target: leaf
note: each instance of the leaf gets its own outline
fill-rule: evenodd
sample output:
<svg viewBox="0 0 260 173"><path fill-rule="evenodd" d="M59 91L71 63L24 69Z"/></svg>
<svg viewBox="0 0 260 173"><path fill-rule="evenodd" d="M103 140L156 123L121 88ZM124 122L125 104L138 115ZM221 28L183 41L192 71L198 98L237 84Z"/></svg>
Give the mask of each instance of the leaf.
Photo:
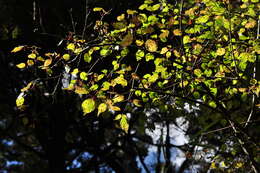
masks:
<svg viewBox="0 0 260 173"><path fill-rule="evenodd" d="M208 21L209 17L208 15L203 15L205 16L201 16L196 19L196 23L206 23Z"/></svg>
<svg viewBox="0 0 260 173"><path fill-rule="evenodd" d="M19 47L15 47L11 52L11 53L15 53L20 51L26 46L17 46Z"/></svg>
<svg viewBox="0 0 260 173"><path fill-rule="evenodd" d="M127 133L129 128L128 119L127 121L127 117L124 113L121 117L120 124L121 129L123 130Z"/></svg>
<svg viewBox="0 0 260 173"><path fill-rule="evenodd" d="M200 69L196 69L195 68L194 73L197 77L201 77L203 73L202 72Z"/></svg>
<svg viewBox="0 0 260 173"><path fill-rule="evenodd" d="M186 44L191 42L191 41L190 37L186 35L186 36L183 37L183 44Z"/></svg>
<svg viewBox="0 0 260 173"><path fill-rule="evenodd" d="M111 85L109 82L105 81L106 82L103 82L102 86L104 87L100 90L105 91L109 90L109 89Z"/></svg>
<svg viewBox="0 0 260 173"><path fill-rule="evenodd" d="M153 39L148 39L145 43L145 45L146 49L150 52L156 52L158 47L156 41L152 40Z"/></svg>
<svg viewBox="0 0 260 173"><path fill-rule="evenodd" d="M174 35L177 36L181 36L182 34L181 30L179 29L174 29L173 32Z"/></svg>
<svg viewBox="0 0 260 173"><path fill-rule="evenodd" d="M118 19L116 20L121 21L125 19L125 14L122 14L116 18Z"/></svg>
<svg viewBox="0 0 260 173"><path fill-rule="evenodd" d="M68 61L70 59L70 55L69 54L65 54L61 57L66 61Z"/></svg>
<svg viewBox="0 0 260 173"><path fill-rule="evenodd" d="M32 53L28 55L28 58L35 59L36 58L36 54L34 53Z"/></svg>
<svg viewBox="0 0 260 173"><path fill-rule="evenodd" d="M151 10L153 11L157 11L160 7L162 5L158 4L156 4L152 6Z"/></svg>
<svg viewBox="0 0 260 173"><path fill-rule="evenodd" d="M84 56L84 61L88 63L90 63L92 59L92 57L89 53L85 53Z"/></svg>
<svg viewBox="0 0 260 173"><path fill-rule="evenodd" d="M142 59L142 57L146 56L145 55L144 51L140 50L139 49L136 53L136 60L138 61Z"/></svg>
<svg viewBox="0 0 260 173"><path fill-rule="evenodd" d="M75 89L75 91L74 92L78 94L88 94L89 93L84 87L80 87L76 86Z"/></svg>
<svg viewBox="0 0 260 173"><path fill-rule="evenodd" d="M21 64L17 64L16 66L21 69L25 68L26 66L26 64L24 63L19 63Z"/></svg>
<svg viewBox="0 0 260 173"><path fill-rule="evenodd" d="M111 105L110 108L111 110L116 111L121 111L120 107L114 106Z"/></svg>
<svg viewBox="0 0 260 173"><path fill-rule="evenodd" d="M94 111L95 109L95 103L94 99L90 98L85 100L82 102L82 106L81 104L84 114L85 115Z"/></svg>
<svg viewBox="0 0 260 173"><path fill-rule="evenodd" d="M218 48L216 52L216 55L221 56L225 54L225 48Z"/></svg>
<svg viewBox="0 0 260 173"><path fill-rule="evenodd" d="M133 40L133 34L130 32L128 32L128 33L123 39L120 44L122 47L126 47L132 44Z"/></svg>
<svg viewBox="0 0 260 173"><path fill-rule="evenodd" d="M100 50L100 55L103 56L107 56L109 53L109 49L106 49L104 48Z"/></svg>
<svg viewBox="0 0 260 173"><path fill-rule="evenodd" d="M85 72L81 72L80 75L80 79L85 80L85 82L88 78L87 77L87 73Z"/></svg>
<svg viewBox="0 0 260 173"><path fill-rule="evenodd" d="M114 96L113 101L114 103L121 102L124 100L124 95L115 95L115 98Z"/></svg>
<svg viewBox="0 0 260 173"><path fill-rule="evenodd" d="M92 10L95 12L102 11L106 11L102 8L100 7L96 7Z"/></svg>
<svg viewBox="0 0 260 173"><path fill-rule="evenodd" d="M52 59L47 59L46 61L45 59L44 66L44 67L48 67L52 62Z"/></svg>
<svg viewBox="0 0 260 173"><path fill-rule="evenodd" d="M24 98L22 97L18 97L16 100L16 106L19 107L23 105L24 103Z"/></svg>
<svg viewBox="0 0 260 173"><path fill-rule="evenodd" d="M145 56L146 61L149 61L154 59L154 55L150 53L147 53Z"/></svg>
<svg viewBox="0 0 260 173"><path fill-rule="evenodd" d="M142 46L144 43L144 41L142 40L136 40L136 45L138 46Z"/></svg>
<svg viewBox="0 0 260 173"><path fill-rule="evenodd" d="M256 21L254 20L250 20L247 24L246 22L245 28L250 29L255 27L256 25Z"/></svg>
<svg viewBox="0 0 260 173"><path fill-rule="evenodd" d="M123 86L123 87L126 86L127 86L127 80L123 78L125 77L122 75L120 75L120 76L114 79L114 82L117 84L119 84Z"/></svg>
<svg viewBox="0 0 260 173"><path fill-rule="evenodd" d="M21 89L21 92L25 92L29 90L31 88L34 83L32 82L31 82L27 84L27 86Z"/></svg>
<svg viewBox="0 0 260 173"><path fill-rule="evenodd" d="M105 103L101 103L98 107L98 114L96 115L100 116L99 115L107 110L107 104Z"/></svg>
<svg viewBox="0 0 260 173"><path fill-rule="evenodd" d="M67 49L73 51L75 50L75 44L71 43L67 45Z"/></svg>
<svg viewBox="0 0 260 173"><path fill-rule="evenodd" d="M216 108L217 106L217 105L214 101L210 101L209 104L210 107Z"/></svg>
<svg viewBox="0 0 260 173"><path fill-rule="evenodd" d="M134 105L138 107L142 107L141 100L135 99L134 98L133 103Z"/></svg>
<svg viewBox="0 0 260 173"><path fill-rule="evenodd" d="M115 120L120 120L122 116L122 114L118 114L114 119Z"/></svg>

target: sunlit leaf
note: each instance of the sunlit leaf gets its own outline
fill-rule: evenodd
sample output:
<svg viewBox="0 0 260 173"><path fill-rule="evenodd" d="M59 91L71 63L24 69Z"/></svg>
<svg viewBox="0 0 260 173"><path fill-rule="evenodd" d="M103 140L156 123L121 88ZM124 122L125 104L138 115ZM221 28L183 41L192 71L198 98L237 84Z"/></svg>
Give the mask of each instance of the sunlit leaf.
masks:
<svg viewBox="0 0 260 173"><path fill-rule="evenodd" d="M145 45L146 49L150 52L156 52L158 47L156 41L152 40L153 39L148 39L145 43Z"/></svg>
<svg viewBox="0 0 260 173"><path fill-rule="evenodd" d="M128 32L128 33L123 39L120 44L122 47L126 47L132 44L133 40L133 36L131 32Z"/></svg>
<svg viewBox="0 0 260 173"><path fill-rule="evenodd" d="M21 64L17 64L16 66L21 69L25 68L26 66L26 64L24 63L19 63Z"/></svg>
<svg viewBox="0 0 260 173"><path fill-rule="evenodd" d="M88 78L87 77L87 73L85 72L81 72L80 75L80 79L85 80L85 82Z"/></svg>
<svg viewBox="0 0 260 173"><path fill-rule="evenodd" d="M44 63L44 67L48 67L52 62L52 59L46 59Z"/></svg>
<svg viewBox="0 0 260 173"><path fill-rule="evenodd" d="M25 46L19 46L17 47L16 47L10 52L15 53L21 51Z"/></svg>
<svg viewBox="0 0 260 173"><path fill-rule="evenodd" d="M121 102L124 100L124 95L115 95L115 98L114 96L113 101L114 103Z"/></svg>
<svg viewBox="0 0 260 173"><path fill-rule="evenodd" d="M95 110L95 100L91 98L85 100L82 102L82 106L81 104L84 114L84 115L92 112Z"/></svg>
<svg viewBox="0 0 260 173"><path fill-rule="evenodd" d="M216 55L221 56L225 54L225 48L218 48L216 52Z"/></svg>
<svg viewBox="0 0 260 173"><path fill-rule="evenodd" d="M61 57L66 61L68 61L70 59L70 55L69 54L65 54Z"/></svg>
<svg viewBox="0 0 260 173"><path fill-rule="evenodd" d="M34 53L32 53L28 55L28 58L35 59L36 58L36 54Z"/></svg>
<svg viewBox="0 0 260 173"><path fill-rule="evenodd" d="M100 116L99 115L107 110L107 104L105 103L101 103L98 107L98 114L96 115Z"/></svg>
<svg viewBox="0 0 260 173"><path fill-rule="evenodd" d="M25 100L24 97L18 97L16 100L16 106L19 107L23 105Z"/></svg>

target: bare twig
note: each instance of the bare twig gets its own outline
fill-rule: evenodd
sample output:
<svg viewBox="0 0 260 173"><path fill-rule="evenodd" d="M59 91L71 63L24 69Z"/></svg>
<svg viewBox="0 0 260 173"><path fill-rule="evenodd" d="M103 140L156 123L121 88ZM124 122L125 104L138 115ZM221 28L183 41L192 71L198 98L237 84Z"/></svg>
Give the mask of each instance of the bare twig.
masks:
<svg viewBox="0 0 260 173"><path fill-rule="evenodd" d="M255 108L253 107L255 107L255 103L256 95L254 94L253 93L251 105L251 110L247 120L247 124L246 122L245 127L248 125L248 121L249 123L252 116L254 113ZM254 63L253 75L253 79L256 79L256 75L257 61L257 57ZM259 39L260 29L260 19L258 19L257 35L256 39Z"/></svg>

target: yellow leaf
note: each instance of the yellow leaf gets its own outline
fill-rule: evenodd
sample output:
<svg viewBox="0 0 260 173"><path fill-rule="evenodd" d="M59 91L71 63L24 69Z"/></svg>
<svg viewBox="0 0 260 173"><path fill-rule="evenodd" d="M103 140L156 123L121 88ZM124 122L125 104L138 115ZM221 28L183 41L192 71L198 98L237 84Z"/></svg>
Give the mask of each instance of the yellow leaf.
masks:
<svg viewBox="0 0 260 173"><path fill-rule="evenodd" d="M225 54L225 49L223 48L218 48L216 52L216 55L221 56Z"/></svg>
<svg viewBox="0 0 260 173"><path fill-rule="evenodd" d="M123 115L121 115L120 125L121 129L125 131L127 133L129 128L128 119L127 121L127 117L124 113Z"/></svg>
<svg viewBox="0 0 260 173"><path fill-rule="evenodd" d="M28 58L35 59L36 58L36 54L34 53L32 53L28 55Z"/></svg>
<svg viewBox="0 0 260 173"><path fill-rule="evenodd" d="M128 32L128 33L123 39L120 44L122 47L126 47L132 44L133 40L133 36L131 32Z"/></svg>
<svg viewBox="0 0 260 173"><path fill-rule="evenodd" d="M44 67L48 67L52 62L52 59L46 59L44 63Z"/></svg>
<svg viewBox="0 0 260 173"><path fill-rule="evenodd" d="M215 162L212 162L210 166L210 169L216 169L217 168Z"/></svg>
<svg viewBox="0 0 260 173"><path fill-rule="evenodd" d="M75 45L72 43L71 43L67 45L67 49L70 50L74 51L75 49Z"/></svg>
<svg viewBox="0 0 260 173"><path fill-rule="evenodd" d="M26 87L22 88L21 91L22 92L28 91L31 87L33 83L34 82L29 82L31 83L28 83Z"/></svg>
<svg viewBox="0 0 260 173"><path fill-rule="evenodd" d="M145 43L145 45L146 49L150 52L156 52L158 47L156 41L152 40L153 39L148 39Z"/></svg>
<svg viewBox="0 0 260 173"><path fill-rule="evenodd" d="M21 64L17 64L16 66L21 69L26 67L26 64L24 63L19 63Z"/></svg>
<svg viewBox="0 0 260 173"><path fill-rule="evenodd" d="M30 66L34 65L34 61L32 60L27 60L27 65Z"/></svg>
<svg viewBox="0 0 260 173"><path fill-rule="evenodd" d="M113 101L114 103L121 102L124 100L124 96L122 95L116 95L113 99Z"/></svg>
<svg viewBox="0 0 260 173"><path fill-rule="evenodd" d="M23 105L25 100L24 97L18 97L16 100L16 106L19 107Z"/></svg>
<svg viewBox="0 0 260 173"><path fill-rule="evenodd" d="M76 75L77 75L78 71L79 72L78 68L74 69L71 73L71 74Z"/></svg>
<svg viewBox="0 0 260 173"><path fill-rule="evenodd" d="M165 54L168 50L168 48L167 47L163 47L161 50L160 54Z"/></svg>
<svg viewBox="0 0 260 173"><path fill-rule="evenodd" d="M43 58L40 56L36 58L38 59L36 60L41 61L45 61L44 58Z"/></svg>
<svg viewBox="0 0 260 173"><path fill-rule="evenodd" d="M246 22L245 28L250 29L250 28L254 28L256 24L256 21L254 20L250 20L247 24Z"/></svg>
<svg viewBox="0 0 260 173"><path fill-rule="evenodd" d="M66 61L68 61L70 59L70 55L69 54L65 54L61 57Z"/></svg>
<svg viewBox="0 0 260 173"><path fill-rule="evenodd" d="M89 93L85 88L76 86L75 89L75 91L74 92L78 94L88 94Z"/></svg>
<svg viewBox="0 0 260 173"><path fill-rule="evenodd" d="M114 111L120 111L121 110L120 107L114 106L110 106L110 109Z"/></svg>
<svg viewBox="0 0 260 173"><path fill-rule="evenodd" d="M181 30L179 29L175 29L174 31L173 29L173 34L176 36L181 36L182 34Z"/></svg>
<svg viewBox="0 0 260 173"><path fill-rule="evenodd" d="M92 10L96 12L99 11L106 11L104 9L100 7L97 7Z"/></svg>
<svg viewBox="0 0 260 173"><path fill-rule="evenodd" d="M98 114L96 115L100 116L99 115L107 110L107 104L105 103L101 103L98 107Z"/></svg>
<svg viewBox="0 0 260 173"><path fill-rule="evenodd" d="M84 114L84 115L92 112L95 110L95 103L94 99L90 98L85 100L82 102L82 106L81 104Z"/></svg>
<svg viewBox="0 0 260 173"><path fill-rule="evenodd" d="M236 169L243 167L244 163L240 162L238 162L235 164L235 168L238 168Z"/></svg>
<svg viewBox="0 0 260 173"><path fill-rule="evenodd" d="M116 18L118 19L116 20L121 21L125 19L125 14L122 14Z"/></svg>
<svg viewBox="0 0 260 173"><path fill-rule="evenodd" d="M136 99L134 99L133 102L134 105L138 107L142 107L141 102L140 100Z"/></svg>
<svg viewBox="0 0 260 173"><path fill-rule="evenodd" d="M128 15L132 15L138 12L135 10L129 10L128 8L127 13Z"/></svg>
<svg viewBox="0 0 260 173"><path fill-rule="evenodd" d="M142 46L144 42L143 40L136 40L136 45L138 46Z"/></svg>
<svg viewBox="0 0 260 173"><path fill-rule="evenodd" d="M20 51L25 47L23 46L19 46L17 47L16 47L10 52L15 53Z"/></svg>
<svg viewBox="0 0 260 173"><path fill-rule="evenodd" d="M122 114L118 114L114 119L115 120L120 120L122 116Z"/></svg>

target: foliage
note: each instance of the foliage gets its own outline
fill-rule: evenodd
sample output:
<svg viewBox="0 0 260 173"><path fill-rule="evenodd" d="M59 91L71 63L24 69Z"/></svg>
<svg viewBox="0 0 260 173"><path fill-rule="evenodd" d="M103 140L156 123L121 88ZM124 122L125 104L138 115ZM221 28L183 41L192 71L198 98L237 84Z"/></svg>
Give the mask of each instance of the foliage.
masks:
<svg viewBox="0 0 260 173"><path fill-rule="evenodd" d="M94 115L104 117L109 116L113 117L115 126L122 129L122 133L126 135L131 133L130 115L139 110L146 111L152 109L157 109L159 114L171 115L174 110L183 110L187 102L191 107L198 108L201 113L197 116L188 116L183 118L198 123L195 125L201 129L191 135L191 141L199 145L204 141L203 149L208 149L207 145L211 145L210 140L217 140L216 136L204 138L207 131L217 128L230 127L230 133L220 133L221 142L212 163L210 169L226 170L230 172L239 169L258 171L256 164L259 160L259 153L257 153L257 143L254 137L250 135L251 126L257 119L259 112L259 102L260 82L256 75L256 69L258 65L260 51L259 40L259 17L257 13L260 7L258 0L250 1L244 0L236 4L229 1L211 1L207 0L191 1L174 4L170 4L163 0L159 1L146 0L138 9L130 9L118 16L111 26L104 21L103 17L109 15L108 11L100 7L94 8L92 12L101 15L101 20L97 20L94 29L98 34L95 39L89 41L74 34L73 39L63 40L65 46L60 50L49 52L42 51L39 47L24 45L16 47L11 51L21 60L16 66L23 71L28 70L36 77L24 87L16 101L17 107L22 111L29 109L31 104L30 99L36 94L47 98L62 94L67 95L77 95L81 102L82 116ZM51 91L49 81L56 79ZM224 166L217 167L215 162L224 163ZM225 158L223 153L228 153L229 157ZM37 93L39 89L43 94ZM202 141L197 141L200 136Z"/></svg>

